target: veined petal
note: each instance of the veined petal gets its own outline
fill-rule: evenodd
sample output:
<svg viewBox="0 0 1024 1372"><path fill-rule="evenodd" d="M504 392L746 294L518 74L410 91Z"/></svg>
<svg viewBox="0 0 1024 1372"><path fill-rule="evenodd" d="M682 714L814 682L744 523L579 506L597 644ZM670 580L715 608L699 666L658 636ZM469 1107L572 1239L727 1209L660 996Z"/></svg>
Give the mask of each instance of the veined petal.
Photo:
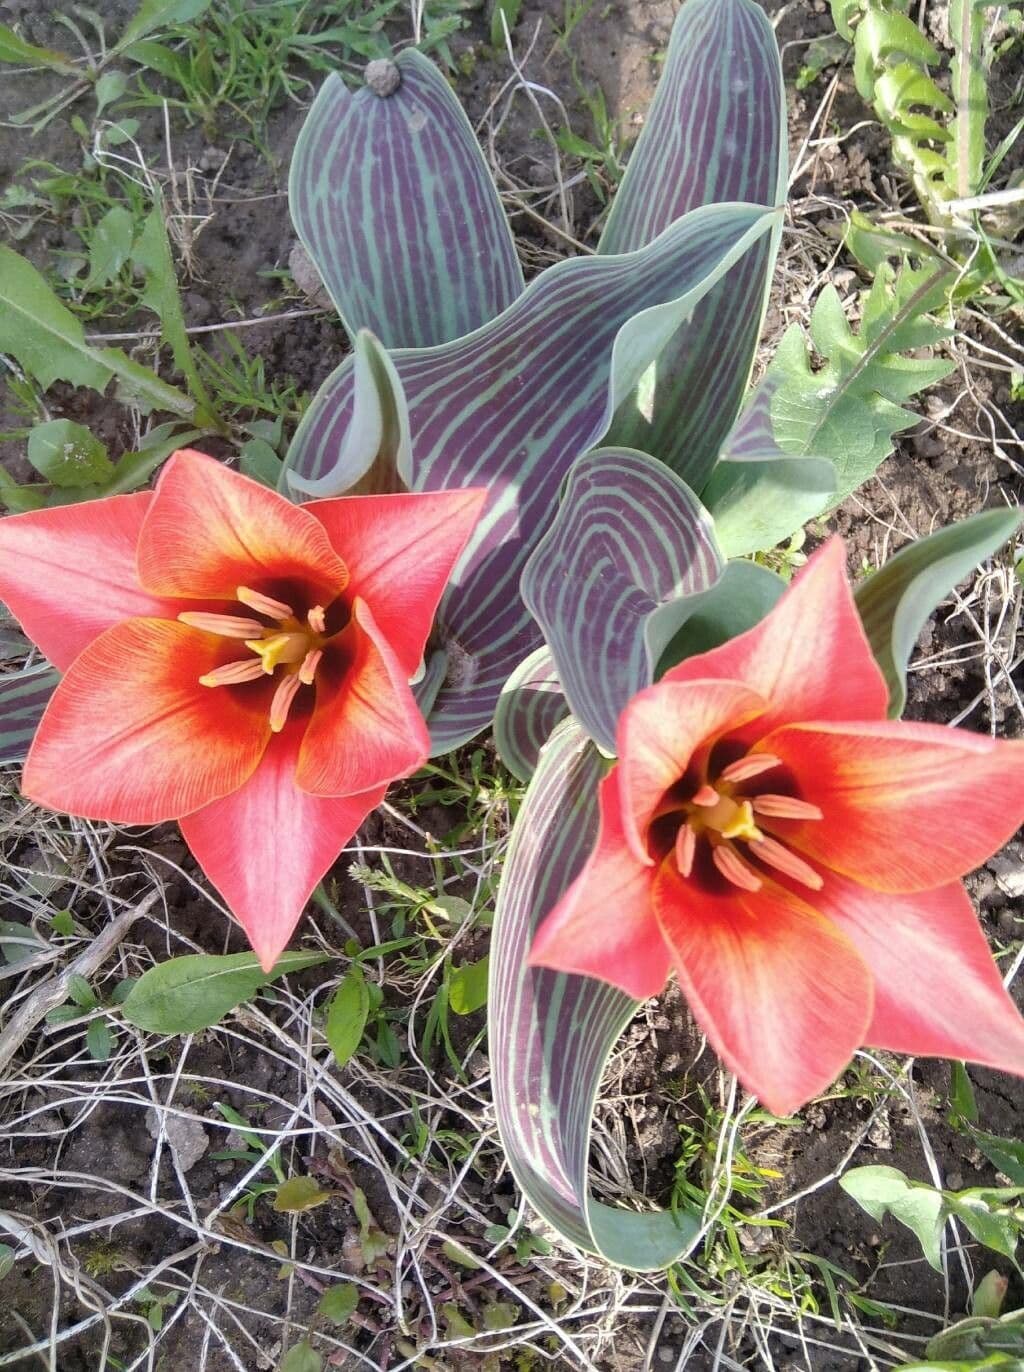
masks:
<svg viewBox="0 0 1024 1372"><path fill-rule="evenodd" d="M302 507L324 526L332 544L350 572L350 591L366 601L407 678L416 673L440 599L452 572L480 516L488 493L484 488L445 491L347 497L313 502Z"/></svg>
<svg viewBox="0 0 1024 1372"><path fill-rule="evenodd" d="M529 965L546 967L561 972L590 976L610 983L636 999L645 999L662 991L670 970L669 952L651 907L652 868L638 862L627 844L623 831L617 778L614 771L602 781L600 791L600 828L596 845L583 870L537 931L529 955Z"/></svg>
<svg viewBox="0 0 1024 1372"><path fill-rule="evenodd" d="M666 678L636 695L623 710L618 727L619 764L615 772L620 790L623 830L636 860L651 865L646 843L646 831L665 792L683 777L700 746L759 717L769 705L742 682L705 679L676 683ZM708 779L702 775L694 778L694 790Z"/></svg>
<svg viewBox="0 0 1024 1372"><path fill-rule="evenodd" d="M339 799L310 796L295 785L295 773L305 722L292 722L272 739L253 775L237 790L181 819L182 834L200 865L241 924L265 971L269 969L283 952L313 890L361 824L383 798L385 787Z"/></svg>
<svg viewBox="0 0 1024 1372"><path fill-rule="evenodd" d="M822 821L771 820L771 829L807 855L873 889L899 892L922 891L951 882L977 867L1010 838L1024 819L1024 742L1000 740L942 726L902 722L836 724L815 722L779 729L763 742L798 779L800 797L823 810Z"/></svg>
<svg viewBox="0 0 1024 1372"><path fill-rule="evenodd" d="M1024 1021L1004 987L970 901L959 881L915 894L878 893L831 873L813 901L854 943L872 973L875 990L873 1019L865 1034L865 1043L901 1053L966 1059L1000 1070L1024 1076Z"/></svg>
<svg viewBox="0 0 1024 1372"><path fill-rule="evenodd" d="M156 595L233 600L240 585L262 590L267 582L300 582L314 593L334 596L347 584L347 569L332 547L324 529L310 514L270 489L227 468L224 464L191 449L173 454L163 470L140 534L137 571L142 585Z"/></svg>
<svg viewBox="0 0 1024 1372"><path fill-rule="evenodd" d="M884 720L888 704L888 688L873 656L858 615L846 571L844 544L834 537L813 555L769 614L754 628L714 649L683 661L664 676L663 682L686 682L701 678L725 678L743 683L769 701L765 714L747 734L748 740L787 722L805 720Z"/></svg>
<svg viewBox="0 0 1024 1372"><path fill-rule="evenodd" d="M143 520L153 497L148 491L35 511L0 519L0 595L29 636L56 667L64 671L88 644L113 625L134 617L173 617L185 602L157 598L139 586L135 555Z"/></svg>
<svg viewBox="0 0 1024 1372"><path fill-rule="evenodd" d="M343 633L329 643L316 673L316 704L301 746L296 774L297 785L315 796L340 796L358 794L412 773L425 762L429 752L429 734L403 671L380 632L367 605L357 596L353 602L351 620Z"/></svg>
<svg viewBox="0 0 1024 1372"><path fill-rule="evenodd" d="M238 647L174 621L132 618L106 631L77 657L60 682L42 718L24 768L22 786L28 798L53 809L88 818L126 824L145 824L178 818L238 788L254 772L270 736L267 687L263 681L229 691L200 686L198 676L217 667Z"/></svg>
<svg viewBox="0 0 1024 1372"><path fill-rule="evenodd" d="M850 938L800 898L767 881L756 894L738 890L722 896L711 895L679 877L670 859L659 868L652 891L654 909L670 950L680 985L700 1026L723 1061L774 1115L790 1114L829 1086L841 1072L863 1040L872 1015L872 978Z"/></svg>

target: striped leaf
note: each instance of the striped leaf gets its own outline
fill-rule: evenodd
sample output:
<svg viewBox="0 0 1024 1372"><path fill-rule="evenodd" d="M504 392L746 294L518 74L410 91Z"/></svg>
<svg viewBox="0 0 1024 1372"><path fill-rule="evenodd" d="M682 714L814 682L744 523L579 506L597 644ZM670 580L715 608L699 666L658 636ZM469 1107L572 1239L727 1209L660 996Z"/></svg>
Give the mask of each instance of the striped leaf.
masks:
<svg viewBox="0 0 1024 1372"><path fill-rule="evenodd" d="M541 626L572 714L605 753L615 754L618 716L634 694L651 684L664 641L652 645L648 637L652 621L664 623L664 610L679 599L707 590L719 579L723 565L709 516L692 492L673 472L646 454L619 448L601 448L579 459L570 470L560 510L526 564L521 584L524 601Z"/></svg>
<svg viewBox="0 0 1024 1372"><path fill-rule="evenodd" d="M469 122L445 79L428 59L411 47L400 54L392 65L400 84L385 97L366 86L353 94L336 73L327 77L297 139L290 172L290 207L294 225L353 338L360 328L370 329L388 348L429 346L460 337L499 315L523 291L523 279L510 230L496 189Z"/></svg>
<svg viewBox="0 0 1024 1372"><path fill-rule="evenodd" d="M587 1177L592 1114L606 1060L640 1004L603 982L525 966L534 931L582 867L598 831L597 786L608 765L573 719L559 725L543 751L514 828L499 893L492 939L488 1009L495 1109L500 1135L513 1174L531 1206L568 1241L611 1262L639 1270L661 1268L676 1260L693 1240L698 1223L690 1212L640 1212L609 1207L590 1196Z"/></svg>
<svg viewBox="0 0 1024 1372"><path fill-rule="evenodd" d="M59 680L59 673L48 667L38 667L0 677L0 764L19 763L24 760L40 719Z"/></svg>
<svg viewBox="0 0 1024 1372"><path fill-rule="evenodd" d="M778 204L785 198L787 172L785 102L780 60L774 32L762 8L752 0L688 0L677 16L659 87L612 208L598 249L602 254L632 251L647 245L675 219L702 205L732 201ZM712 470L721 445L740 408L752 366L778 241L778 231L765 238L707 297L659 357L653 374L618 413L609 441L649 452L670 466L698 493Z"/></svg>
<svg viewBox="0 0 1024 1372"><path fill-rule="evenodd" d="M521 781L528 782L534 773L541 749L555 727L569 712L550 650L546 644L529 656L511 675L501 691L495 713L493 731L495 746L505 766Z"/></svg>
<svg viewBox="0 0 1024 1372"><path fill-rule="evenodd" d="M889 714L898 718L906 703L906 670L918 636L927 619L958 582L964 579L977 565L1001 547L1021 527L1022 513L1017 509L998 509L985 511L941 529L902 548L856 590L856 602L869 642L890 688Z"/></svg>
<svg viewBox="0 0 1024 1372"><path fill-rule="evenodd" d="M412 440L412 489L439 489L486 484L493 494L435 621L435 649L447 654L446 679L438 693L431 721L435 751L446 752L490 723L501 688L514 668L541 643L539 631L519 598L518 587L523 565L553 514L560 486L573 460L602 439L616 407L707 292L771 230L778 215L755 205L720 205L699 209L681 219L646 249L619 257L578 258L558 263L540 275L502 316L467 337L434 348L396 351L390 354L407 401ZM293 489L324 495L347 491L363 472L338 464L354 405L353 369L348 360L325 383L302 420L288 455Z"/></svg>

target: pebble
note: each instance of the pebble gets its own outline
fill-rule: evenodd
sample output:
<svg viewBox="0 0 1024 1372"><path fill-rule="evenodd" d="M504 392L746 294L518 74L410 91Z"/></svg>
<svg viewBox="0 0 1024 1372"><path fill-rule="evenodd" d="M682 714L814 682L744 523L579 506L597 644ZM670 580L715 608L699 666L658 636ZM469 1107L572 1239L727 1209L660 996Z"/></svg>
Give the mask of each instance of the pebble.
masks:
<svg viewBox="0 0 1024 1372"><path fill-rule="evenodd" d="M164 1133L182 1171L187 1173L203 1157L209 1146L209 1138L203 1125L196 1119L168 1113L164 1117ZM159 1137L161 1130L161 1116L155 1108L147 1111L147 1126L149 1133L154 1140Z"/></svg>
<svg viewBox="0 0 1024 1372"><path fill-rule="evenodd" d="M1018 857L1003 852L992 857L986 864L987 869L994 874L998 886L1010 899L1019 899L1024 896L1024 862Z"/></svg>
<svg viewBox="0 0 1024 1372"><path fill-rule="evenodd" d="M953 1191L957 1191L963 1188L963 1177L960 1172L955 1170L946 1174L945 1181L946 1188Z"/></svg>

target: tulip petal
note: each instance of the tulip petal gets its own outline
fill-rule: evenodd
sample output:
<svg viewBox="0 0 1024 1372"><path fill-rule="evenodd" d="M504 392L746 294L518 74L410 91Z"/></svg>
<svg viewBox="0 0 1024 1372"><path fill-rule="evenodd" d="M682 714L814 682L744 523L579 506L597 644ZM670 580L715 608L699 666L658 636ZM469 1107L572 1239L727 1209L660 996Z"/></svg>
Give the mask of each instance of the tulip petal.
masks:
<svg viewBox="0 0 1024 1372"><path fill-rule="evenodd" d="M236 647L175 621L132 618L106 631L77 657L60 682L42 718L24 768L22 790L32 800L59 811L122 824L147 824L180 817L240 787L255 769L270 737L268 681L229 690L201 687L198 676L219 666Z"/></svg>
<svg viewBox="0 0 1024 1372"><path fill-rule="evenodd" d="M888 703L888 688L873 656L858 615L845 568L845 548L840 538L832 538L813 555L769 614L753 628L717 648L683 661L664 676L664 682L686 682L701 678L723 678L743 682L771 703L765 714L747 734L748 742L767 730L794 720L885 719Z"/></svg>
<svg viewBox="0 0 1024 1372"><path fill-rule="evenodd" d="M667 678L637 694L621 713L618 730L619 765L617 771L626 840L636 860L650 865L654 862L647 852L646 831L665 792L681 780L703 745L756 719L768 708L766 701L740 682L705 679L676 683ZM707 778L700 774L694 778L694 792Z"/></svg>
<svg viewBox="0 0 1024 1372"><path fill-rule="evenodd" d="M701 1028L723 1061L774 1115L790 1114L829 1086L843 1070L864 1038L872 1014L872 980L867 967L848 936L798 897L768 882L756 894L739 890L714 896L679 877L671 860L665 860L653 884L652 903L672 955L680 985Z"/></svg>
<svg viewBox="0 0 1024 1372"><path fill-rule="evenodd" d="M349 570L351 591L366 601L407 678L412 676L419 666L440 598L479 518L488 493L483 489L347 497L313 502L302 507L325 527L331 543Z"/></svg>
<svg viewBox="0 0 1024 1372"><path fill-rule="evenodd" d="M36 511L0 519L0 596L28 634L54 666L64 671L88 644L113 625L134 617L174 617L184 603L158 599L139 586L136 564L137 543L143 520L153 497L149 491Z"/></svg>
<svg viewBox="0 0 1024 1372"><path fill-rule="evenodd" d="M324 528L305 511L265 486L230 470L224 464L191 449L176 452L165 466L141 531L138 555L139 580L146 589L157 595L233 600L240 585L264 591L268 582L299 582L313 594L333 597L347 584L347 570L331 546Z"/></svg>
<svg viewBox="0 0 1024 1372"><path fill-rule="evenodd" d="M253 775L237 790L182 819L182 834L200 865L241 924L264 970L269 970L285 948L314 888L367 816L379 804L386 790L383 786L362 794L335 798L313 797L296 786L295 775L304 728L302 720L293 722L273 738Z"/></svg>
<svg viewBox="0 0 1024 1372"><path fill-rule="evenodd" d="M638 1001L660 993L671 969L668 949L651 907L650 892L653 870L637 862L626 842L621 819L618 779L614 772L602 780L599 794L600 828L595 848L576 880L540 926L531 947L528 964L567 973L589 976L610 983Z"/></svg>
<svg viewBox="0 0 1024 1372"><path fill-rule="evenodd" d="M941 726L903 722L885 722L877 724L806 724L780 729L764 740L765 749L778 756L797 779L801 798L821 808L824 818L816 822L771 821L772 829L808 856L876 890L900 892L921 891L951 882L977 867L1010 838L1024 819L1024 742L999 740Z"/></svg>
<svg viewBox="0 0 1024 1372"><path fill-rule="evenodd" d="M1004 987L969 898L959 882L908 895L880 894L831 873L814 903L851 939L871 971L875 986L874 1015L864 1037L867 1044L901 1053L967 1059L996 1069L1024 1076L1024 1021Z"/></svg>
<svg viewBox="0 0 1024 1372"><path fill-rule="evenodd" d="M357 596L353 602L351 619L345 631L329 644L316 675L316 703L301 746L296 775L297 785L317 796L344 796L358 794L412 773L426 761L430 744L428 731L403 672L366 604Z"/></svg>

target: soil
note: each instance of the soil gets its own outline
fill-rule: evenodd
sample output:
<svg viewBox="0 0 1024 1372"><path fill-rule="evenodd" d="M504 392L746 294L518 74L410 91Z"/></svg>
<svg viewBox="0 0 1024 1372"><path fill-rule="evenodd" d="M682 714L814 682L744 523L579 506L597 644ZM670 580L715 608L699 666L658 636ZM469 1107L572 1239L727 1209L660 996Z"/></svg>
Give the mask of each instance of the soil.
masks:
<svg viewBox="0 0 1024 1372"><path fill-rule="evenodd" d="M3 1107L31 1120L0 1152L3 1207L48 1228L96 1225L79 1246L81 1289L49 1281L44 1264L19 1263L0 1285L0 1367L35 1368L46 1358L4 1364L3 1354L87 1316L95 1282L114 1295L193 1241L180 1220L189 1205L205 1216L238 1175L238 1161L214 1156L240 1144L204 1092L203 1082L231 1082L224 1102L269 1128L291 1127L289 1107L305 1087L302 1065L250 1038L201 1034L187 1050L182 1108L210 1141L181 1184L167 1147L156 1170L144 1080L108 1084L96 1109L85 1108L81 1083L103 1081L104 1068L79 1057ZM749 1213L816 1186L777 1215L789 1229L740 1228L753 1267L779 1244L836 1264L865 1297L911 1310L902 1330L926 1334L967 1308L969 1290L959 1263L951 1262L948 1307L942 1278L925 1266L914 1238L894 1222L875 1223L829 1179L856 1141L855 1164L884 1163L929 1181L921 1135L925 1130L939 1178L953 1188L994 1183L995 1171L948 1122L949 1066L921 1062L912 1071L914 1105L875 1107L851 1080L789 1124L756 1123L743 1135L746 1155L770 1174L755 1202L735 1201ZM203 1259L204 1285L234 1304L215 1338L193 1313L173 1324L153 1365L167 1372L276 1367L284 1311L296 1322L313 1321L319 1296L315 1281L273 1279L243 1246L275 1244L323 1269L350 1273L360 1261L352 1190L359 1186L385 1235L398 1232L398 1215L357 1129L344 1153L331 1154L298 1130L294 1156L335 1192L329 1203L292 1219L259 1202ZM276 300L295 239L286 216L286 165L304 110L288 102L273 112L265 133L270 162L228 123L206 131L170 115L170 145L205 220L190 246L184 300L190 326L256 316ZM936 525L1022 496L1021 469L978 438L990 412L1024 428L1024 406L1012 403L1003 373L981 370L952 379L925 399L925 417L870 483L828 523L847 538L853 572ZM626 1177L596 1151L597 1188L610 1195L636 1188L662 1204L671 1198L681 1138L704 1114L693 1106L697 1087L718 1095L718 1069L689 1026L679 994L671 990L630 1029L612 1066L598 1130L622 1134ZM676 8L674 0L616 0L587 12L568 48L557 40L563 0L524 0L515 34L531 80L557 95L576 130L591 137L590 119L573 78L602 90L610 113L627 136L641 125ZM825 239L850 207L897 202L902 192L882 129L865 119L848 71L839 76L830 118L851 135L821 151L791 190ZM968 613L951 603L923 634L918 656L942 667L911 674L909 717L947 722L976 701L968 727L1020 732L1006 682L989 687ZM166 909L133 931L134 945L158 958L193 948L238 952L245 941L195 890L199 877L174 829L149 832L142 841L166 877ZM248 327L239 334L272 378L312 394L347 346L340 323L322 314ZM765 1343L739 1323L720 1349L734 1367L773 1366L842 1372L883 1365L834 1332L815 1348L780 1326ZM462 1204L448 1209L446 1232L477 1253L487 1252L486 1224L503 1224L517 1197L492 1133L462 1183ZM792 85L808 40L831 29L826 0L766 1L786 57L794 160L822 97L822 83L801 94ZM642 1315L624 1315L596 1365L611 1372L678 1365L689 1323L673 1311L649 1348L662 1281L641 1288L656 1295ZM554 179L554 161L532 105L520 95L493 138L493 159L521 186L543 186ZM470 11L468 28L451 43L462 70L455 86L474 123L484 118L508 77L508 63L484 49L485 18ZM103 1322L61 1345L55 1368L69 1372L128 1365L147 1345L140 1304L136 1323L115 1319L106 1345ZM36 136L7 124L0 140L0 182L12 177L30 156L73 166L82 152L64 116ZM982 1127L1015 1136L1024 1108L1024 1083L972 1067ZM972 879L972 891L993 946L1013 951L1022 933L1018 914L991 866ZM123 410L97 396L56 389L53 411L89 423L116 453L131 444ZM439 1309L449 1299L478 1312L488 1291L436 1250L428 1253L427 1288ZM383 1368L404 1364L399 1329L375 1321L388 1308L368 1300L352 1337ZM0 17L36 43L61 43L52 1L0 0ZM565 239L509 205L525 264L532 273L566 251ZM386 1069L372 1075L350 1063L338 1080L370 1118L394 1110ZM603 209L600 195L582 179L569 189L567 233L591 243ZM503 1250L497 1262L525 1295L551 1309L550 1272ZM44 223L17 247L38 262L77 241L70 225ZM51 77L6 79L0 96L6 116L50 93ZM349 854L336 871L339 908L361 935L369 933L361 890L345 875ZM137 862L134 837L116 842L104 856L114 885L127 891ZM138 142L155 168L167 165L162 120L144 112ZM975 1275L993 1266L1010 1278L1007 1309L1024 1304L1024 1285L1010 1264L973 1247ZM769 313L766 354L793 309L788 273ZM363 839L403 847L405 832L378 814ZM440 834L462 821L458 808L434 806L426 827ZM157 1045L144 1060L156 1072L178 1063L178 1049ZM76 917L99 928L107 915L99 899L76 906ZM116 29L135 4L100 0L102 16ZM421 1294L409 1290L409 1330L428 1327ZM853 265L840 258L831 279L849 292L857 287ZM300 994L312 995L326 974L316 968L293 979ZM421 1178L428 1200L442 1204L449 1177ZM696 1372L719 1365L720 1356L697 1349L685 1364ZM458 1026L465 1052L483 1026L479 1014ZM25 476L24 456L10 443L2 459L15 476ZM479 1356L455 1357L443 1366L490 1371ZM160 1198L130 1219L127 1194ZM442 1110L435 1128L466 1128L460 1113ZM52 1182L58 1173L96 1180L72 1190ZM558 223L558 197L530 202ZM499 1366L526 1370L540 1364L508 1354ZM432 1070L451 1090L459 1084L440 1059ZM991 343L982 323L968 320L965 333ZM386 1254L372 1274L383 1282L394 1267ZM1007 850L1019 868L1023 849ZM552 1365L576 1366L564 1353Z"/></svg>

